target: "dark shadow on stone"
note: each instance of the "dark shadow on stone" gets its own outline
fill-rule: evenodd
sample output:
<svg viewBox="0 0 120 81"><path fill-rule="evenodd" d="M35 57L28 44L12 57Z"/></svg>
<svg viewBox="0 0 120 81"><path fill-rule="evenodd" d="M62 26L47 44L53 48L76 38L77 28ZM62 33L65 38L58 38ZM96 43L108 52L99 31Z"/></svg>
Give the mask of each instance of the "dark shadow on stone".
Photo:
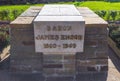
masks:
<svg viewBox="0 0 120 81"><path fill-rule="evenodd" d="M120 72L120 57L117 56L113 50L109 47L109 54L108 52L109 56L109 57L118 71Z"/></svg>
<svg viewBox="0 0 120 81"><path fill-rule="evenodd" d="M65 76L67 77L64 76L60 77L61 76L57 76L53 77L46 77L46 80L44 81L74 81L74 77Z"/></svg>
<svg viewBox="0 0 120 81"><path fill-rule="evenodd" d="M81 73L76 76L76 81L107 81L108 72L98 72L94 73Z"/></svg>
<svg viewBox="0 0 120 81"><path fill-rule="evenodd" d="M1 69L3 70L0 69L0 81L10 81L10 78L9 71L4 69L5 70Z"/></svg>
<svg viewBox="0 0 120 81"><path fill-rule="evenodd" d="M7 58L3 60L4 59L0 59L3 61L0 61L0 81L9 81L10 80L9 69L10 61L10 57Z"/></svg>
<svg viewBox="0 0 120 81"><path fill-rule="evenodd" d="M41 73L21 73L23 74L19 73L10 73L10 81L44 81L44 78Z"/></svg>
<svg viewBox="0 0 120 81"><path fill-rule="evenodd" d="M8 70L9 69L10 61L10 57L7 58L3 60L1 59L3 61L0 61L0 70L5 70L3 69Z"/></svg>

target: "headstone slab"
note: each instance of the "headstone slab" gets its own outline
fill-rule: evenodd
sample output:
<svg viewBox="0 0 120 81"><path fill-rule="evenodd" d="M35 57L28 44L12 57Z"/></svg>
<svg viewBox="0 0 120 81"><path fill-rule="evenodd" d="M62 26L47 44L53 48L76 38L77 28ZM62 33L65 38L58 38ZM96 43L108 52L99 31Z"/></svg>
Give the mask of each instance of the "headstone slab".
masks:
<svg viewBox="0 0 120 81"><path fill-rule="evenodd" d="M45 54L75 54L77 52L83 52L84 44L84 38L85 26L85 22L83 18L75 7L74 5L45 5L37 17L35 18L34 23L34 27L35 49L36 52L43 52Z"/></svg>
<svg viewBox="0 0 120 81"><path fill-rule="evenodd" d="M43 16L80 16L80 13L79 12L74 5L45 5L42 9L38 15Z"/></svg>

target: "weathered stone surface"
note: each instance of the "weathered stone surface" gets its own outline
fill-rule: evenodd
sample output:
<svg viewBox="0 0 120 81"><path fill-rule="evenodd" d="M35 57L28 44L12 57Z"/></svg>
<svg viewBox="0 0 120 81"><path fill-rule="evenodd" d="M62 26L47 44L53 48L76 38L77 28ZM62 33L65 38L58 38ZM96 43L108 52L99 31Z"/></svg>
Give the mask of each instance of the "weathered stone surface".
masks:
<svg viewBox="0 0 120 81"><path fill-rule="evenodd" d="M45 5L41 11L35 19L33 24L34 24L35 46L35 51L38 52L43 52L45 54L49 53L62 54L75 54L77 52L83 52L84 36L85 32L85 22L83 18L80 14L78 10L76 9L74 5ZM48 38L44 39L47 35ZM44 38L42 39L41 39L42 37Z"/></svg>
<svg viewBox="0 0 120 81"><path fill-rule="evenodd" d="M89 9L90 8L84 7L83 8L81 7L77 9L79 10L79 11L85 20L86 26L87 27L105 27L106 28L108 26L106 21L105 21L94 13L94 12ZM88 16L88 14L89 14L89 15Z"/></svg>
<svg viewBox="0 0 120 81"><path fill-rule="evenodd" d="M46 54L48 55L43 55L43 61L44 59L43 63L56 63L56 64L64 62L63 61L63 55L51 54Z"/></svg>
<svg viewBox="0 0 120 81"><path fill-rule="evenodd" d="M10 30L11 38L11 49L10 51L11 55L10 68L12 69L9 69L13 72L27 73L30 72L28 73L32 72L31 73L35 72L38 73L42 71L42 55L41 53L37 54L39 53L35 53L34 44L34 34L32 24L32 20L33 22L34 17L18 17L16 20L11 23L11 32Z"/></svg>
<svg viewBox="0 0 120 81"><path fill-rule="evenodd" d="M31 27L29 26L31 25L34 18L35 17L19 17L17 18L12 22L11 21L10 27L19 27L17 28L21 27L20 28L25 26L25 28L27 24L27 27Z"/></svg>
<svg viewBox="0 0 120 81"><path fill-rule="evenodd" d="M33 17L37 16L38 12L40 12L41 8L42 7L31 7L28 9L19 16L22 17Z"/></svg>
<svg viewBox="0 0 120 81"><path fill-rule="evenodd" d="M92 81L119 81L120 79L120 74L118 69L116 68L120 68L120 61L119 59L111 48L109 48L109 54L108 52L110 59L109 57L109 61L108 65L109 63L109 68L108 72L86 72L77 74L75 78L76 80L77 81L89 81L87 80ZM60 76L56 77L58 76L49 77L45 77L41 74L43 73L25 73L27 74L23 73L16 73L12 74L14 73L9 73L9 71L7 70L0 69L0 81L22 81L20 80L25 81L45 81L43 80L50 81L73 81L73 76L69 77L71 76L65 77L67 76L58 77ZM6 65L8 65L7 62Z"/></svg>
<svg viewBox="0 0 120 81"><path fill-rule="evenodd" d="M47 76L46 81L73 81L74 79L74 77L70 76L65 77L67 76L65 76L61 77L57 76L59 77L48 77Z"/></svg>
<svg viewBox="0 0 120 81"><path fill-rule="evenodd" d="M99 27L88 27L85 29L85 33L88 35L107 35L108 32L106 27L101 27L103 28Z"/></svg>
<svg viewBox="0 0 120 81"><path fill-rule="evenodd" d="M42 72L43 63L42 62L43 58L42 60L42 55L37 56L39 55L33 57L31 56L28 57L26 53L25 57L24 55L19 55L19 57L16 56L16 57L11 56L11 62L10 63L11 71L16 73L20 72L21 73L35 73L33 72L38 73ZM24 59L25 58L27 59Z"/></svg>
<svg viewBox="0 0 120 81"><path fill-rule="evenodd" d="M69 75L79 73L90 73L94 72L98 73L100 72L104 72L108 70L108 64L107 40L107 24L104 20L100 18L92 11L87 8L81 8L83 7L78 8L79 11L85 20L85 35L84 48L84 52L80 53L79 52L73 55L69 54L68 55L64 55L48 54L43 56L43 54L41 53L35 53L34 33L33 28L33 23L32 23L36 15L38 14L40 7L32 7L26 11L21 15L16 20L11 23L11 47L10 51L11 55L11 63L10 67L11 71L21 73L29 72L30 73L37 73L43 72L45 76L46 75L54 75L52 76L64 75L62 76ZM81 74L80 77L76 77L80 80L86 79L85 78L85 76L83 77L82 78L83 74ZM90 78L94 76L92 75L91 75ZM54 80L52 77L51 80Z"/></svg>
<svg viewBox="0 0 120 81"><path fill-rule="evenodd" d="M64 66L61 64L45 64L44 63L43 68L62 68Z"/></svg>
<svg viewBox="0 0 120 81"><path fill-rule="evenodd" d="M55 76L53 75L60 76L71 76L75 74L75 63L76 65L75 59L75 55L71 54L73 55L70 54L66 55L67 54L63 55L64 54L60 55L52 54L51 55L47 54L48 55L43 55L43 69L44 75L49 76Z"/></svg>

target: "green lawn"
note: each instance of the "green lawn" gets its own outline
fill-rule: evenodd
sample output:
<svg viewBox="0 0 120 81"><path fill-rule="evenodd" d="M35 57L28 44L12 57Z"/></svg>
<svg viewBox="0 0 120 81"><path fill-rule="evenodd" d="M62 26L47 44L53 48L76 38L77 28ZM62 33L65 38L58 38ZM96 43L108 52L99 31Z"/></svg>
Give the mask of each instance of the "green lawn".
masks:
<svg viewBox="0 0 120 81"><path fill-rule="evenodd" d="M79 5L81 6L88 7L93 10L120 10L120 2L111 3L109 2L101 2L103 1L100 2L96 1L92 2L88 1L89 2L84 2Z"/></svg>
<svg viewBox="0 0 120 81"><path fill-rule="evenodd" d="M0 6L0 10L16 10L14 9L20 10L24 10L30 7L29 5L6 5L4 6Z"/></svg>
<svg viewBox="0 0 120 81"><path fill-rule="evenodd" d="M114 2L114 3L99 1L88 1L84 2L65 2L55 3L58 4L74 4L78 6L87 7L88 7L93 10L120 10L120 2ZM45 4L36 4L34 5L9 5L5 6L7 5L3 6L0 6L0 10L5 10L3 9L7 10L6 9L10 10L14 10L15 9L19 10L23 9L24 10L30 7L31 6L42 6Z"/></svg>
<svg viewBox="0 0 120 81"><path fill-rule="evenodd" d="M94 11L102 10L106 10L107 14L106 13L105 17L100 16L103 18L106 20L107 20L108 16L106 16L110 13L107 13L111 10L115 10L119 12L117 15L117 18L115 19L120 20L120 14L119 16L120 12L120 2L115 2L113 3L101 1L86 1L84 2L65 2L53 3L56 4L73 4L77 6L78 7L87 7L93 10ZM44 6L44 4L34 4L30 5L8 5L0 6L0 20L13 20L20 14L25 10L31 6ZM1 14L2 12L2 16Z"/></svg>

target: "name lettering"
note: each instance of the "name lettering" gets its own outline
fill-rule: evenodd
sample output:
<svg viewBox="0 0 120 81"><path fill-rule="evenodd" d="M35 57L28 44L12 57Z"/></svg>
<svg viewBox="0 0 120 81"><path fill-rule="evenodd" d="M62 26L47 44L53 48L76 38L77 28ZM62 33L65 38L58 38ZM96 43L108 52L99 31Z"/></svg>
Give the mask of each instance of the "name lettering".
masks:
<svg viewBox="0 0 120 81"><path fill-rule="evenodd" d="M80 35L38 35L36 38L36 40L82 40L82 36Z"/></svg>

